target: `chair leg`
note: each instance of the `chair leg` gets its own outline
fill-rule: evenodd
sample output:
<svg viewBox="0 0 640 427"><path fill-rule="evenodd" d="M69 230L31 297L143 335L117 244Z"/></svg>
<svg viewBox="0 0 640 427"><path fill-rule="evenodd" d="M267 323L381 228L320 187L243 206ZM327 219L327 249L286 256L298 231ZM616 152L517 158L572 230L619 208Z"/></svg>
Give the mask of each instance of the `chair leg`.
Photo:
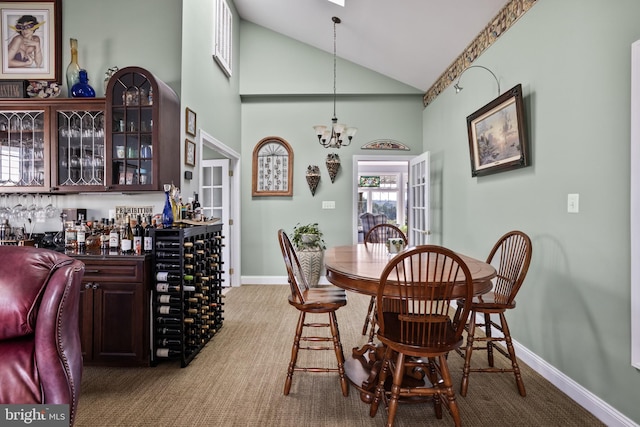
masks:
<svg viewBox="0 0 640 427"><path fill-rule="evenodd" d="M362 333L362 335L367 335L367 331L371 318L373 314L375 302L375 297L372 296L370 300L369 306L368 309L363 328Z"/></svg>
<svg viewBox="0 0 640 427"><path fill-rule="evenodd" d="M349 386L345 375L344 362L344 356L339 334L339 330L337 322L336 311L329 312L330 327L333 340L333 344L338 366L338 371L340 379L341 387L343 396L348 396Z"/></svg>
<svg viewBox="0 0 640 427"><path fill-rule="evenodd" d="M491 316L489 312L484 314L485 329L485 333L487 338L486 344L488 366L494 367L493 342L491 339L492 335L492 327Z"/></svg>
<svg viewBox="0 0 640 427"><path fill-rule="evenodd" d="M386 346L382 362L381 370L378 379L378 383L376 387L375 392L374 398L370 405L370 416L373 417L376 415L383 393L385 393L384 386L388 373L390 369L390 358L392 354L392 350Z"/></svg>
<svg viewBox="0 0 640 427"><path fill-rule="evenodd" d="M462 397L466 396L468 387L469 380L470 366L472 353L473 349L474 337L476 324L475 323L476 313L472 309L469 319L468 327L467 340L466 347L464 352L465 360L463 368L463 376L462 376L460 393Z"/></svg>
<svg viewBox="0 0 640 427"><path fill-rule="evenodd" d="M394 421L398 406L398 402L403 379L404 375L404 363L405 355L399 351L398 354L395 369L393 376L393 383L391 389L391 396L389 402L387 423L386 426L389 427L393 427Z"/></svg>
<svg viewBox="0 0 640 427"><path fill-rule="evenodd" d="M292 349L290 362L288 366L287 377L285 383L284 391L284 395L288 395L291 387L293 374L294 372L300 345L300 340L304 326L306 312L300 311L299 317L297 325Z"/></svg>
<svg viewBox="0 0 640 427"><path fill-rule="evenodd" d="M442 378L442 382L439 388L443 391L439 393L445 397L448 409L454 421L456 427L461 426L461 420L459 410L456 399L455 392L453 388L452 381L445 354L438 356L440 367L440 371Z"/></svg>
<svg viewBox="0 0 640 427"><path fill-rule="evenodd" d="M504 313L499 313L500 317L501 325L505 339L506 344L509 354L519 393L522 397L526 396L526 392L525 388L515 353L509 329Z"/></svg>

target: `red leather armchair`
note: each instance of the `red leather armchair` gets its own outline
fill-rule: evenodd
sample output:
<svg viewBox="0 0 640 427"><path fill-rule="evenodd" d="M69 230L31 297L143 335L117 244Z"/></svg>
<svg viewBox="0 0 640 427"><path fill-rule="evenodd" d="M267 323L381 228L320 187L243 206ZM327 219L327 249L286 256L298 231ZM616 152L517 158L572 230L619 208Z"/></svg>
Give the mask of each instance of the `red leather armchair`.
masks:
<svg viewBox="0 0 640 427"><path fill-rule="evenodd" d="M81 279L84 273L84 263L60 253L32 247L0 246L0 404L69 404L70 423L73 424L79 396L82 370L82 360L79 331L79 307Z"/></svg>

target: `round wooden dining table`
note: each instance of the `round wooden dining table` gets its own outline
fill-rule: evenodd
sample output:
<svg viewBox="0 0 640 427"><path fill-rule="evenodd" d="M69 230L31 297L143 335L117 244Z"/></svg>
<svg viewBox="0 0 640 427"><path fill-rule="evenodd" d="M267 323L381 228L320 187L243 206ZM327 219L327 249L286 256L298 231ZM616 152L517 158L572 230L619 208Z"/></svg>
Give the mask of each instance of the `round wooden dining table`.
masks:
<svg viewBox="0 0 640 427"><path fill-rule="evenodd" d="M324 259L327 280L334 285L343 289L359 293L373 296L377 295L380 277L387 264L395 254L390 254L386 245L382 243L363 243L355 245L339 246L330 248L325 251ZM352 357L345 360L345 373L352 384L361 391L361 399L365 402L370 403L373 397L382 349L371 340L361 347L352 349ZM458 253L469 269L472 277L474 295L479 295L489 292L492 287L491 279L496 276L496 269L486 262ZM462 286L457 296L454 289L454 297L464 295Z"/></svg>

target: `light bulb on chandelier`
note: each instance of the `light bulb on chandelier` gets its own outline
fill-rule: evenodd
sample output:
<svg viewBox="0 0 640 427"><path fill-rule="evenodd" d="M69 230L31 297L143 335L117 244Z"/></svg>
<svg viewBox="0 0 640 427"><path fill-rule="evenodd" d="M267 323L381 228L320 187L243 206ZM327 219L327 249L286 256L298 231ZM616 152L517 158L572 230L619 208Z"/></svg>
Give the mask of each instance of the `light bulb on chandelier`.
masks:
<svg viewBox="0 0 640 427"><path fill-rule="evenodd" d="M342 22L339 17L331 17L334 24L334 49L333 53L334 67L333 94L333 114L331 126L319 125L313 126L320 144L326 148L338 148L350 145L353 137L357 133L357 128L349 127L344 124L339 124L336 114L336 25Z"/></svg>

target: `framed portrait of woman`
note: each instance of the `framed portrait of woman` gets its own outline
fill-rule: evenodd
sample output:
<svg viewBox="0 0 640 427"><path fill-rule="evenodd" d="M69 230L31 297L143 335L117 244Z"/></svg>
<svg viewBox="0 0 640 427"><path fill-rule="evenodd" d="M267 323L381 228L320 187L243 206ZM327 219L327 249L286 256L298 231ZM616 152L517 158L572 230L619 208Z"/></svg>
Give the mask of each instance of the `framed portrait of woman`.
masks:
<svg viewBox="0 0 640 427"><path fill-rule="evenodd" d="M61 83L61 0L44 0L40 1L0 1L0 33L2 38L0 79L53 81Z"/></svg>

